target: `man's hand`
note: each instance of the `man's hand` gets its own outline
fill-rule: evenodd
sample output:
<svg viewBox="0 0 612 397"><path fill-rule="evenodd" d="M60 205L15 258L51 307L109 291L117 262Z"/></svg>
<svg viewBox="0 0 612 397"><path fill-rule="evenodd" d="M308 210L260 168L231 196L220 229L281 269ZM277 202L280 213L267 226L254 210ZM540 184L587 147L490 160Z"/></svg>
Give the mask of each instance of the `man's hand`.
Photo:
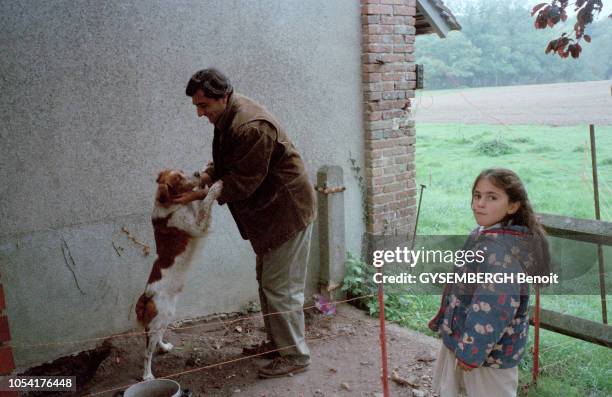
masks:
<svg viewBox="0 0 612 397"><path fill-rule="evenodd" d="M194 173L194 177L199 178L199 186L202 187L206 186L210 187L213 183L212 177L204 170L202 171L196 172Z"/></svg>
<svg viewBox="0 0 612 397"><path fill-rule="evenodd" d="M470 366L469 366L461 361L457 359L457 366L463 370L467 372L472 371L474 368Z"/></svg>
<svg viewBox="0 0 612 397"><path fill-rule="evenodd" d="M184 205L189 203L193 201L200 200L204 199L208 193L208 186L198 190L185 193L179 195L175 197L172 201L173 204L179 204Z"/></svg>

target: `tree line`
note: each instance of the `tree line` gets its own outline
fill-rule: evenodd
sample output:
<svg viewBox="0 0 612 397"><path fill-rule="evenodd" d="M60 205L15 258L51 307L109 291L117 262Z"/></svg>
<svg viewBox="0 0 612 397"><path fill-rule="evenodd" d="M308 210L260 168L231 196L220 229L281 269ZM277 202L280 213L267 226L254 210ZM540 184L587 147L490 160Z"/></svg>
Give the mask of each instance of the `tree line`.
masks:
<svg viewBox="0 0 612 397"><path fill-rule="evenodd" d="M444 40L434 34L416 37L416 62L424 65L425 89L491 86L599 80L612 79L612 20L602 17L588 26L586 32L592 39L591 43L583 44L580 58L563 60L558 57L545 54L542 44L559 36L560 32L568 27L561 24L552 29L536 30L531 13L533 4L524 0L474 0L453 5L453 11L462 27L461 31L451 33ZM571 17L565 22L572 27L575 23Z"/></svg>

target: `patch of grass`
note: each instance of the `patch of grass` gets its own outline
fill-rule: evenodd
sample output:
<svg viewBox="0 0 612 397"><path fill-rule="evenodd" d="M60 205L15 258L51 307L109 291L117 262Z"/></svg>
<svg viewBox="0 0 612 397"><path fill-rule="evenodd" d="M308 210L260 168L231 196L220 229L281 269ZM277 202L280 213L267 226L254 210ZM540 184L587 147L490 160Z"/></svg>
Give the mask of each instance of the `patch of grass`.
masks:
<svg viewBox="0 0 612 397"><path fill-rule="evenodd" d="M472 139L465 137L461 137L459 138L455 138L450 141L450 143L452 143L460 145L470 144L473 143Z"/></svg>
<svg viewBox="0 0 612 397"><path fill-rule="evenodd" d="M547 145L536 145L538 146L532 148L527 151L530 153L542 153L553 152L557 150L557 149L551 146Z"/></svg>
<svg viewBox="0 0 612 397"><path fill-rule="evenodd" d="M612 165L612 158L606 158L598 163L599 166L608 166Z"/></svg>
<svg viewBox="0 0 612 397"><path fill-rule="evenodd" d="M533 144L534 142L534 140L532 138L528 137L514 137L516 138L512 138L508 141L516 143L529 144Z"/></svg>
<svg viewBox="0 0 612 397"><path fill-rule="evenodd" d="M470 125L460 124L419 123L416 128L417 141L416 148L416 172L417 186L421 183L428 185L424 192L418 228L419 234L466 234L475 227L470 208L471 187L475 177L485 168L498 167L509 168L517 172L525 184L531 201L536 211L580 218L594 219L594 214L591 182L590 159L584 163L584 143L589 135L588 127L577 126L553 128L539 125L535 126ZM474 155L473 145L459 145L449 142L457 137L459 133L477 144L502 136L505 142L527 138L537 147L544 146L555 149L544 153L538 153L521 150L519 144L513 143L517 149L514 153L494 157ZM598 155L600 159L612 159L612 126L597 127ZM612 186L612 167L602 166L599 170L601 197L604 192L610 193L606 186ZM602 220L612 221L612 200L603 198L602 203ZM435 143L428 147L419 147L418 140L423 138ZM574 152L579 145L582 149Z"/></svg>
<svg viewBox="0 0 612 397"><path fill-rule="evenodd" d="M509 154L515 152L515 148L512 146L506 143L500 138L495 139L486 141L479 142L475 147L476 152L482 155L490 157L496 157Z"/></svg>

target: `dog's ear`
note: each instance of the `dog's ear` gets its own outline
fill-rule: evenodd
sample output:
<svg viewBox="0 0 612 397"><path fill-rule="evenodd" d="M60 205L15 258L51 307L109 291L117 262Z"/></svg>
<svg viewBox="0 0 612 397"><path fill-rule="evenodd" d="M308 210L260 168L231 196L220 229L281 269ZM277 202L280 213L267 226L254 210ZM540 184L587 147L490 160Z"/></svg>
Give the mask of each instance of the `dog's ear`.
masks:
<svg viewBox="0 0 612 397"><path fill-rule="evenodd" d="M166 169L164 170L162 170L158 175L156 182L159 183L163 180L164 180L166 176L170 171L171 170Z"/></svg>
<svg viewBox="0 0 612 397"><path fill-rule="evenodd" d="M171 198L168 185L164 183L160 183L158 186L157 197L157 201L164 206L168 204Z"/></svg>

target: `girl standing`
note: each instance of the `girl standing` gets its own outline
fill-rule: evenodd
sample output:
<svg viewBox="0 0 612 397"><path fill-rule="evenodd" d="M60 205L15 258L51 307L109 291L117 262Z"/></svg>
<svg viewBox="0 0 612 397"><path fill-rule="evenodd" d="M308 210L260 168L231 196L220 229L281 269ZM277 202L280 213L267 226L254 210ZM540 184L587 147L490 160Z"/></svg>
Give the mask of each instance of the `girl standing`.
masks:
<svg viewBox="0 0 612 397"><path fill-rule="evenodd" d="M433 387L443 397L454 397L466 392L469 397L494 396L516 396L518 385L518 364L525 350L528 330L528 309L529 289L527 284L516 283L516 274L543 275L550 273L550 256L543 230L535 216L522 182L514 172L507 169L487 169L480 173L473 184L471 207L478 226L465 243L464 250L483 251L483 262L472 261L461 267L455 267L456 273L501 273L515 278L513 282L475 284L459 283L446 285L438 314L429 322L429 328L441 335L442 345L434 368Z"/></svg>

